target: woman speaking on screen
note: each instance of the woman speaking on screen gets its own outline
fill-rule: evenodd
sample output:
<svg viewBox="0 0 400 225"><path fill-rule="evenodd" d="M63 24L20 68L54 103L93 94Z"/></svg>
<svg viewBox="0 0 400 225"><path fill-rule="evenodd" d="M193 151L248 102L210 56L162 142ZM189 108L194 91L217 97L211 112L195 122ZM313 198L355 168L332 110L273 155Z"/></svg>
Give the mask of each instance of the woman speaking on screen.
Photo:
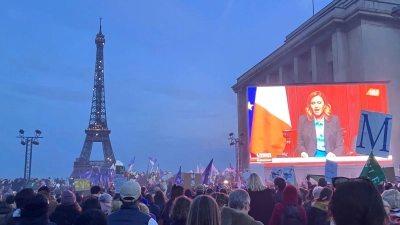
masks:
<svg viewBox="0 0 400 225"><path fill-rule="evenodd" d="M343 138L340 124L339 117L331 114L331 106L328 102L326 97L321 91L314 91L308 96L305 111L305 115L301 115L299 119L298 125L297 150L301 157L331 157L340 156L343 151Z"/></svg>

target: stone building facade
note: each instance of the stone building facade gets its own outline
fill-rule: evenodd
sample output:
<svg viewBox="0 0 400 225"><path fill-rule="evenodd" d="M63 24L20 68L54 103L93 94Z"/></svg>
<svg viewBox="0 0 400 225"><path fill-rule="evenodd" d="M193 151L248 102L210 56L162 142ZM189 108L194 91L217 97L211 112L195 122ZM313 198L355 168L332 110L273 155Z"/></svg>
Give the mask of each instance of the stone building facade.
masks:
<svg viewBox="0 0 400 225"><path fill-rule="evenodd" d="M399 168L400 159L400 101L400 19L391 15L392 10L400 4L400 0L333 0L331 3L288 35L285 40L283 45L239 77L236 84L232 88L237 95L238 107L238 132L247 132L247 108L246 87L251 85L286 84L305 84L377 81L390 81L387 87L388 93L389 112L393 115L393 121L391 147L390 153L393 157L394 168ZM241 170L249 169L249 153L247 145L241 147Z"/></svg>

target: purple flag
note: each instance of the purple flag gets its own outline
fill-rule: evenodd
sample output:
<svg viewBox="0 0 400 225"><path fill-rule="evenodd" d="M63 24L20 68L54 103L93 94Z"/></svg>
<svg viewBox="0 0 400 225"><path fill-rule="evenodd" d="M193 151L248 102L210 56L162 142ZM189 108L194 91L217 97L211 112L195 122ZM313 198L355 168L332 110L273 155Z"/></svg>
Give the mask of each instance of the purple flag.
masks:
<svg viewBox="0 0 400 225"><path fill-rule="evenodd" d="M181 165L175 179L175 184L178 185L182 185L182 180L181 169Z"/></svg>
<svg viewBox="0 0 400 225"><path fill-rule="evenodd" d="M202 175L202 184L207 184L208 186L209 182L209 177L211 172L213 161L213 159L212 159L206 168L203 174Z"/></svg>

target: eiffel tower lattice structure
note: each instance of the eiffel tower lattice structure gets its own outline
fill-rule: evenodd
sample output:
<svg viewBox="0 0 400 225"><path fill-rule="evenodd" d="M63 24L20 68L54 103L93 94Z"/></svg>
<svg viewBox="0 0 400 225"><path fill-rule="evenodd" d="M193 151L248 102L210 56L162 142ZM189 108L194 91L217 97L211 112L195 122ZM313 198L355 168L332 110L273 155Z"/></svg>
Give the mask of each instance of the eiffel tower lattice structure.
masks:
<svg viewBox="0 0 400 225"><path fill-rule="evenodd" d="M88 128L85 130L86 136L81 153L74 163L74 169L71 175L71 178L80 178L80 175L85 173L90 170L95 168L102 171L110 168L116 161L111 144L110 137L111 130L109 130L107 125L104 82L104 62L103 51L105 43L105 36L102 34L101 19L100 17L100 29L98 34L96 35L95 42L97 50L96 53L96 59L94 81L93 94L92 101L89 124ZM91 161L90 158L92 151L92 147L94 142L101 142L104 156L104 160L95 161Z"/></svg>

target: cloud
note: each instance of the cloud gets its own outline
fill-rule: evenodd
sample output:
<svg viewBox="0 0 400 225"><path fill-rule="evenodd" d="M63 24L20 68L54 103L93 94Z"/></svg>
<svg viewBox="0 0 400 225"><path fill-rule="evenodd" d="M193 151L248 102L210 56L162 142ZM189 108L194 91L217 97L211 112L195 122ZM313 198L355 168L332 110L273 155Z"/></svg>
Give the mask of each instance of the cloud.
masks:
<svg viewBox="0 0 400 225"><path fill-rule="evenodd" d="M214 119L222 117L227 114L221 112L201 111L187 111L185 112L181 112L180 115L181 113L180 117L186 119Z"/></svg>
<svg viewBox="0 0 400 225"><path fill-rule="evenodd" d="M12 84L12 90L26 95L42 97L47 99L59 101L78 102L83 102L87 103L88 99L87 93L85 92L81 92L69 90L66 90L62 88L57 87L41 86L37 86L25 84Z"/></svg>

